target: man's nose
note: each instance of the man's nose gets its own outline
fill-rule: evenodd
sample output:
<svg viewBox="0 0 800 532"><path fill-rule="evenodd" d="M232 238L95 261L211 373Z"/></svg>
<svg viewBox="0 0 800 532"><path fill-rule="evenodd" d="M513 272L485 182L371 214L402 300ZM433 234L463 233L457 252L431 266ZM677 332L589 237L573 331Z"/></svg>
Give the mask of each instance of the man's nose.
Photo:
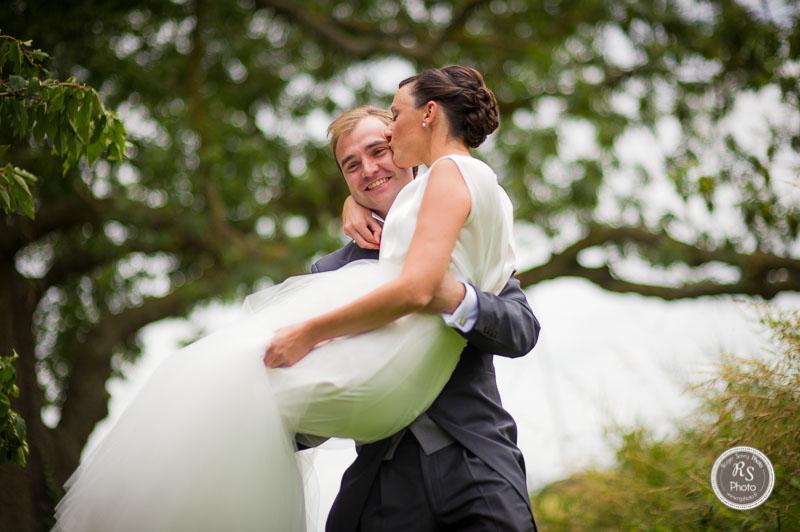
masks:
<svg viewBox="0 0 800 532"><path fill-rule="evenodd" d="M364 176L368 178L374 175L378 171L379 165L375 161L370 158L365 158L362 162L362 172Z"/></svg>

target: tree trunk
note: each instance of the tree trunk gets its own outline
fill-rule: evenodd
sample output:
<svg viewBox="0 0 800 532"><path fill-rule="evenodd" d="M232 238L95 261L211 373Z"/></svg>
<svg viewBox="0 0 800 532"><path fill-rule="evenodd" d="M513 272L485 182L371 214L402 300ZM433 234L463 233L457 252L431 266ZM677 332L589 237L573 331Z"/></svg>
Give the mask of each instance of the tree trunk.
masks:
<svg viewBox="0 0 800 532"><path fill-rule="evenodd" d="M0 531L27 532L37 532L48 529L52 524L53 507L61 484L55 480L52 432L41 422L42 399L36 376L32 319L36 304L35 295L28 282L17 273L12 262L7 260L0 263L0 354L9 355L14 348L20 357L16 363L17 383L20 389L20 397L12 402L12 407L23 416L27 426L27 440L31 451L26 468L13 464L0 465Z"/></svg>

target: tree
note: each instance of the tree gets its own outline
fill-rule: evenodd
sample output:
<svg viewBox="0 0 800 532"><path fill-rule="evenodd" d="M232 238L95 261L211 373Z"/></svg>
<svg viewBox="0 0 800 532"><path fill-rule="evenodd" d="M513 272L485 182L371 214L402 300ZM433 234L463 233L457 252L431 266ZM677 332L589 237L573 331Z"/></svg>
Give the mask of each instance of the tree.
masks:
<svg viewBox="0 0 800 532"><path fill-rule="evenodd" d="M465 62L481 69L501 101L502 128L480 154L496 168L515 203L518 221L551 256L519 274L525 286L561 276L580 276L613 291L628 291L670 299L719 294L745 294L767 297L800 287L800 264L796 252L799 205L781 173L800 143L795 121L799 98L791 67L800 47L797 9L789 5L776 17L730 2L702 4L689 11L676 2L470 0L439 2L241 0L236 3L195 0L171 2L119 0L99 6L92 2L14 2L0 16L1 28L52 53L54 78L73 77L98 88L103 101L122 116L129 128L129 158L124 162L75 165L60 179L61 165L25 142L7 139L13 164L41 177L34 191L37 219L6 214L0 234L0 352L19 352L20 410L28 421L32 454L29 472L13 477L4 467L0 507L3 515L20 515L20 530L42 526L90 431L107 414L105 383L122 361L137 357L139 329L156 320L185 313L209 297L237 298L265 278L276 280L303 270L310 258L339 244L338 212L346 190L322 137L328 119L344 108L361 102L387 103L397 80L423 67ZM749 94L771 99L784 118L766 124L762 145L751 146L727 124L742 97ZM637 162L620 150L632 133L671 145ZM50 427L38 421L42 407L51 415ZM645 280L630 265L648 265Z"/></svg>

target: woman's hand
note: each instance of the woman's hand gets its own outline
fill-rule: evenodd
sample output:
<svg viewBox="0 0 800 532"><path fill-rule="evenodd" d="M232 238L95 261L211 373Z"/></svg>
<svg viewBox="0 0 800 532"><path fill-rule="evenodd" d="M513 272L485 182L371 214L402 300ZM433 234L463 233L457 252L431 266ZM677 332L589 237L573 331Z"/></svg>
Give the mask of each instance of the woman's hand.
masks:
<svg viewBox="0 0 800 532"><path fill-rule="evenodd" d="M452 314L458 307L464 299L466 292L466 288L464 284L456 279L454 275L448 270L437 288L430 302L421 312L435 314L439 314L443 313Z"/></svg>
<svg viewBox="0 0 800 532"><path fill-rule="evenodd" d="M378 250L380 246L382 228L380 224L372 215L372 211L362 206L355 201L352 196L348 196L344 202L342 214L343 226L344 233L349 237L355 241L356 245L364 249L369 249Z"/></svg>
<svg viewBox="0 0 800 532"><path fill-rule="evenodd" d="M290 367L303 358L313 349L318 342L314 337L306 323L284 327L277 330L270 344L266 350L263 360L265 366L272 368L285 367Z"/></svg>

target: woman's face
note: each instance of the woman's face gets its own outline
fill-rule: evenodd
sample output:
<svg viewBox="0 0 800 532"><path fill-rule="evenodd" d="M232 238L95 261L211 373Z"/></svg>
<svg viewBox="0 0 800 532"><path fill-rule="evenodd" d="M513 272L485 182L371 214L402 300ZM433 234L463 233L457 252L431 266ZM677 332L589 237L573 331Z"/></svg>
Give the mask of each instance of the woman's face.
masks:
<svg viewBox="0 0 800 532"><path fill-rule="evenodd" d="M425 148L427 144L427 134L429 128L422 128L425 111L425 107L416 108L415 100L411 93L413 82L399 88L394 97L391 107L393 120L387 129L386 135L393 152L393 163L402 168L412 167L421 164L424 160Z"/></svg>

